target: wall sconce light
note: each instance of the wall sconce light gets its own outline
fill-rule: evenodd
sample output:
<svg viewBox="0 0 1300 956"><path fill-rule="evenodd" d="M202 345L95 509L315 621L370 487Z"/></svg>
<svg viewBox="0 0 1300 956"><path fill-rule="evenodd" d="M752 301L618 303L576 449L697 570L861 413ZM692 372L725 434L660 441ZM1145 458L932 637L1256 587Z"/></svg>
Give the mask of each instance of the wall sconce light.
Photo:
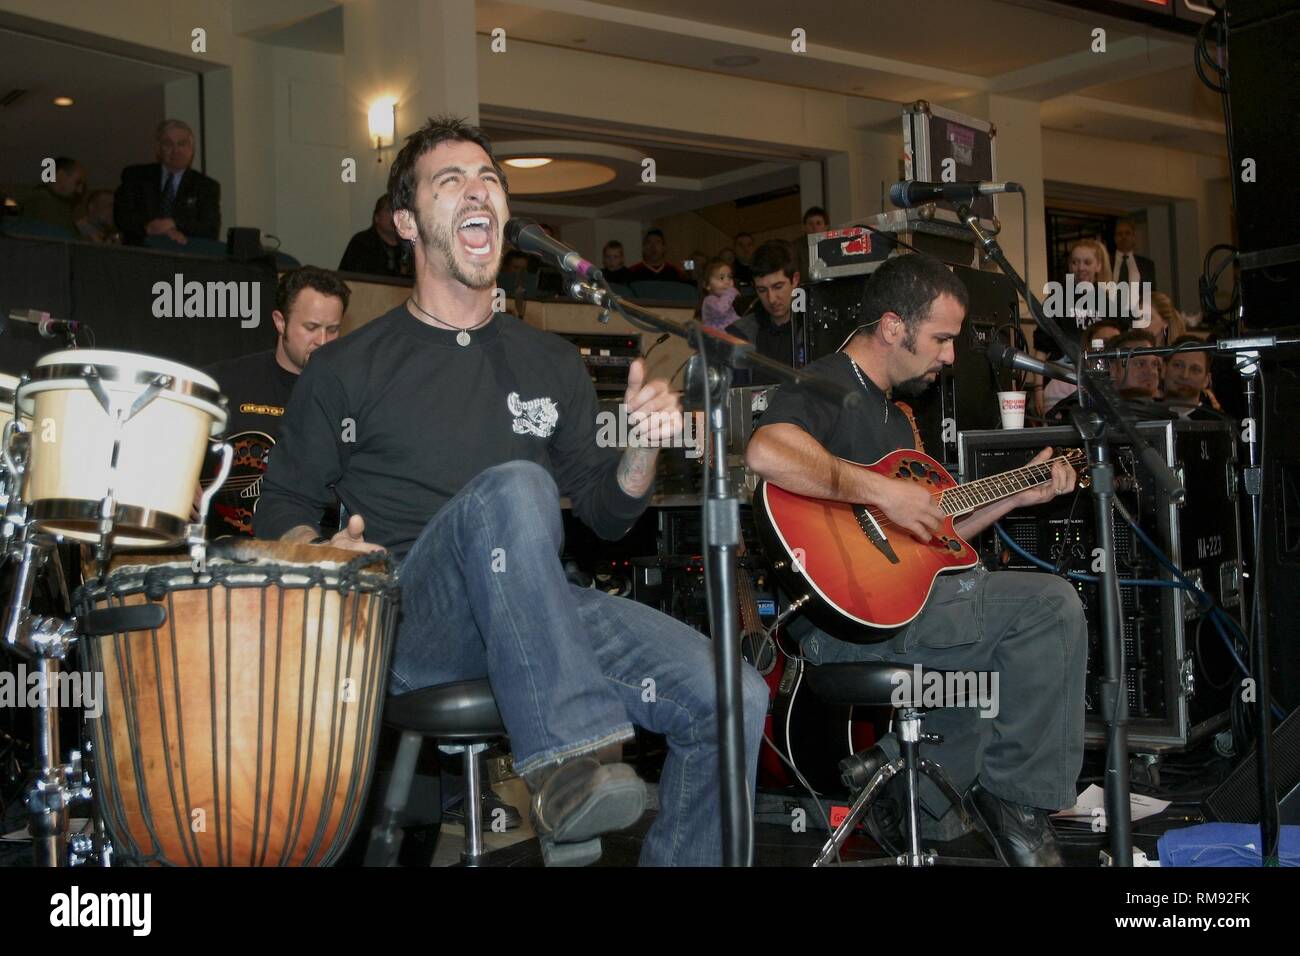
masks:
<svg viewBox="0 0 1300 956"><path fill-rule="evenodd" d="M368 112L368 127L370 140L373 146L380 154L377 160L382 162L382 150L393 146L395 139L396 100L390 97L376 100L370 106Z"/></svg>

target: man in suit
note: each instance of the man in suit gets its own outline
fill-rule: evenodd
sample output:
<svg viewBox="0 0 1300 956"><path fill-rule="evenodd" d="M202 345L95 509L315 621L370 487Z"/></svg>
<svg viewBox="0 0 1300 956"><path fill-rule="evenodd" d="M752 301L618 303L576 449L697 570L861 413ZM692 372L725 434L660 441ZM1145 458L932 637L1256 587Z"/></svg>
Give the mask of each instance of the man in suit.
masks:
<svg viewBox="0 0 1300 956"><path fill-rule="evenodd" d="M141 245L146 236L162 235L184 245L190 237L218 239L220 224L220 187L218 182L190 168L195 150L193 130L184 121L169 119L158 125L156 142L157 162L127 167L122 173L120 185L115 194L114 219L127 244Z"/></svg>
<svg viewBox="0 0 1300 956"><path fill-rule="evenodd" d="M1153 292L1159 290L1154 263L1151 259L1135 254L1136 230L1132 220L1121 220L1115 226L1115 251L1113 259L1114 267L1113 273L1116 282L1132 282L1149 283Z"/></svg>

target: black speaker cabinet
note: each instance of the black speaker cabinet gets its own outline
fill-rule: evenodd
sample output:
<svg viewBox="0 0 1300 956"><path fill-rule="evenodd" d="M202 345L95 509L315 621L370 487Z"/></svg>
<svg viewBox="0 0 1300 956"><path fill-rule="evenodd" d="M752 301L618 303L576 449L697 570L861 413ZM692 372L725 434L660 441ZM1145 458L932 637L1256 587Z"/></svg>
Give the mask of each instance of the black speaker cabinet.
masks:
<svg viewBox="0 0 1300 956"><path fill-rule="evenodd" d="M1245 323L1253 330L1295 323L1300 300L1300 224L1293 211L1300 208L1300 179L1297 175L1296 155L1300 155L1300 126L1294 119L1300 112L1300 5L1291 0L1230 0L1228 7L1228 79L1233 138L1230 165L1236 209ZM1243 181L1243 163L1249 163L1249 181Z"/></svg>

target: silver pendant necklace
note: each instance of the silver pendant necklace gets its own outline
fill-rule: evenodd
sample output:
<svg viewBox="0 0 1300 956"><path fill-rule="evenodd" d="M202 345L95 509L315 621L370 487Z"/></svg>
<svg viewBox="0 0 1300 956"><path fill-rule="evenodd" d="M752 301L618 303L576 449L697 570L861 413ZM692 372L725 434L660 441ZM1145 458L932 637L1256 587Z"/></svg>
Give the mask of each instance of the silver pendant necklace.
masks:
<svg viewBox="0 0 1300 956"><path fill-rule="evenodd" d="M450 325L429 312L419 305L413 295L408 298L417 310L435 322L440 327L457 332L456 341L462 348L471 345L472 339L469 333L482 327L490 321L495 313L491 313L481 322L468 328L459 328Z"/></svg>
<svg viewBox="0 0 1300 956"><path fill-rule="evenodd" d="M864 390L871 395L871 390L868 386L858 366L854 360L850 358L850 364L859 382ZM884 421L887 425L889 414L889 408L892 403L886 395L885 405Z"/></svg>

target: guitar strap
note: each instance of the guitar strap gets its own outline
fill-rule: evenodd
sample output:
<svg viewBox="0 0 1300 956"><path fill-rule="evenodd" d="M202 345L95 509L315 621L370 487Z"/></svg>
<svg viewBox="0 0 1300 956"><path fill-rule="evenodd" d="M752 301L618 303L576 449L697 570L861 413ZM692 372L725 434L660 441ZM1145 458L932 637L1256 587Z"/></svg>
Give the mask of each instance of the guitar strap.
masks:
<svg viewBox="0 0 1300 956"><path fill-rule="evenodd" d="M914 438L914 446L917 451L925 452L923 441L913 411L910 406L905 402L898 401L894 403L903 413L911 426Z"/></svg>

